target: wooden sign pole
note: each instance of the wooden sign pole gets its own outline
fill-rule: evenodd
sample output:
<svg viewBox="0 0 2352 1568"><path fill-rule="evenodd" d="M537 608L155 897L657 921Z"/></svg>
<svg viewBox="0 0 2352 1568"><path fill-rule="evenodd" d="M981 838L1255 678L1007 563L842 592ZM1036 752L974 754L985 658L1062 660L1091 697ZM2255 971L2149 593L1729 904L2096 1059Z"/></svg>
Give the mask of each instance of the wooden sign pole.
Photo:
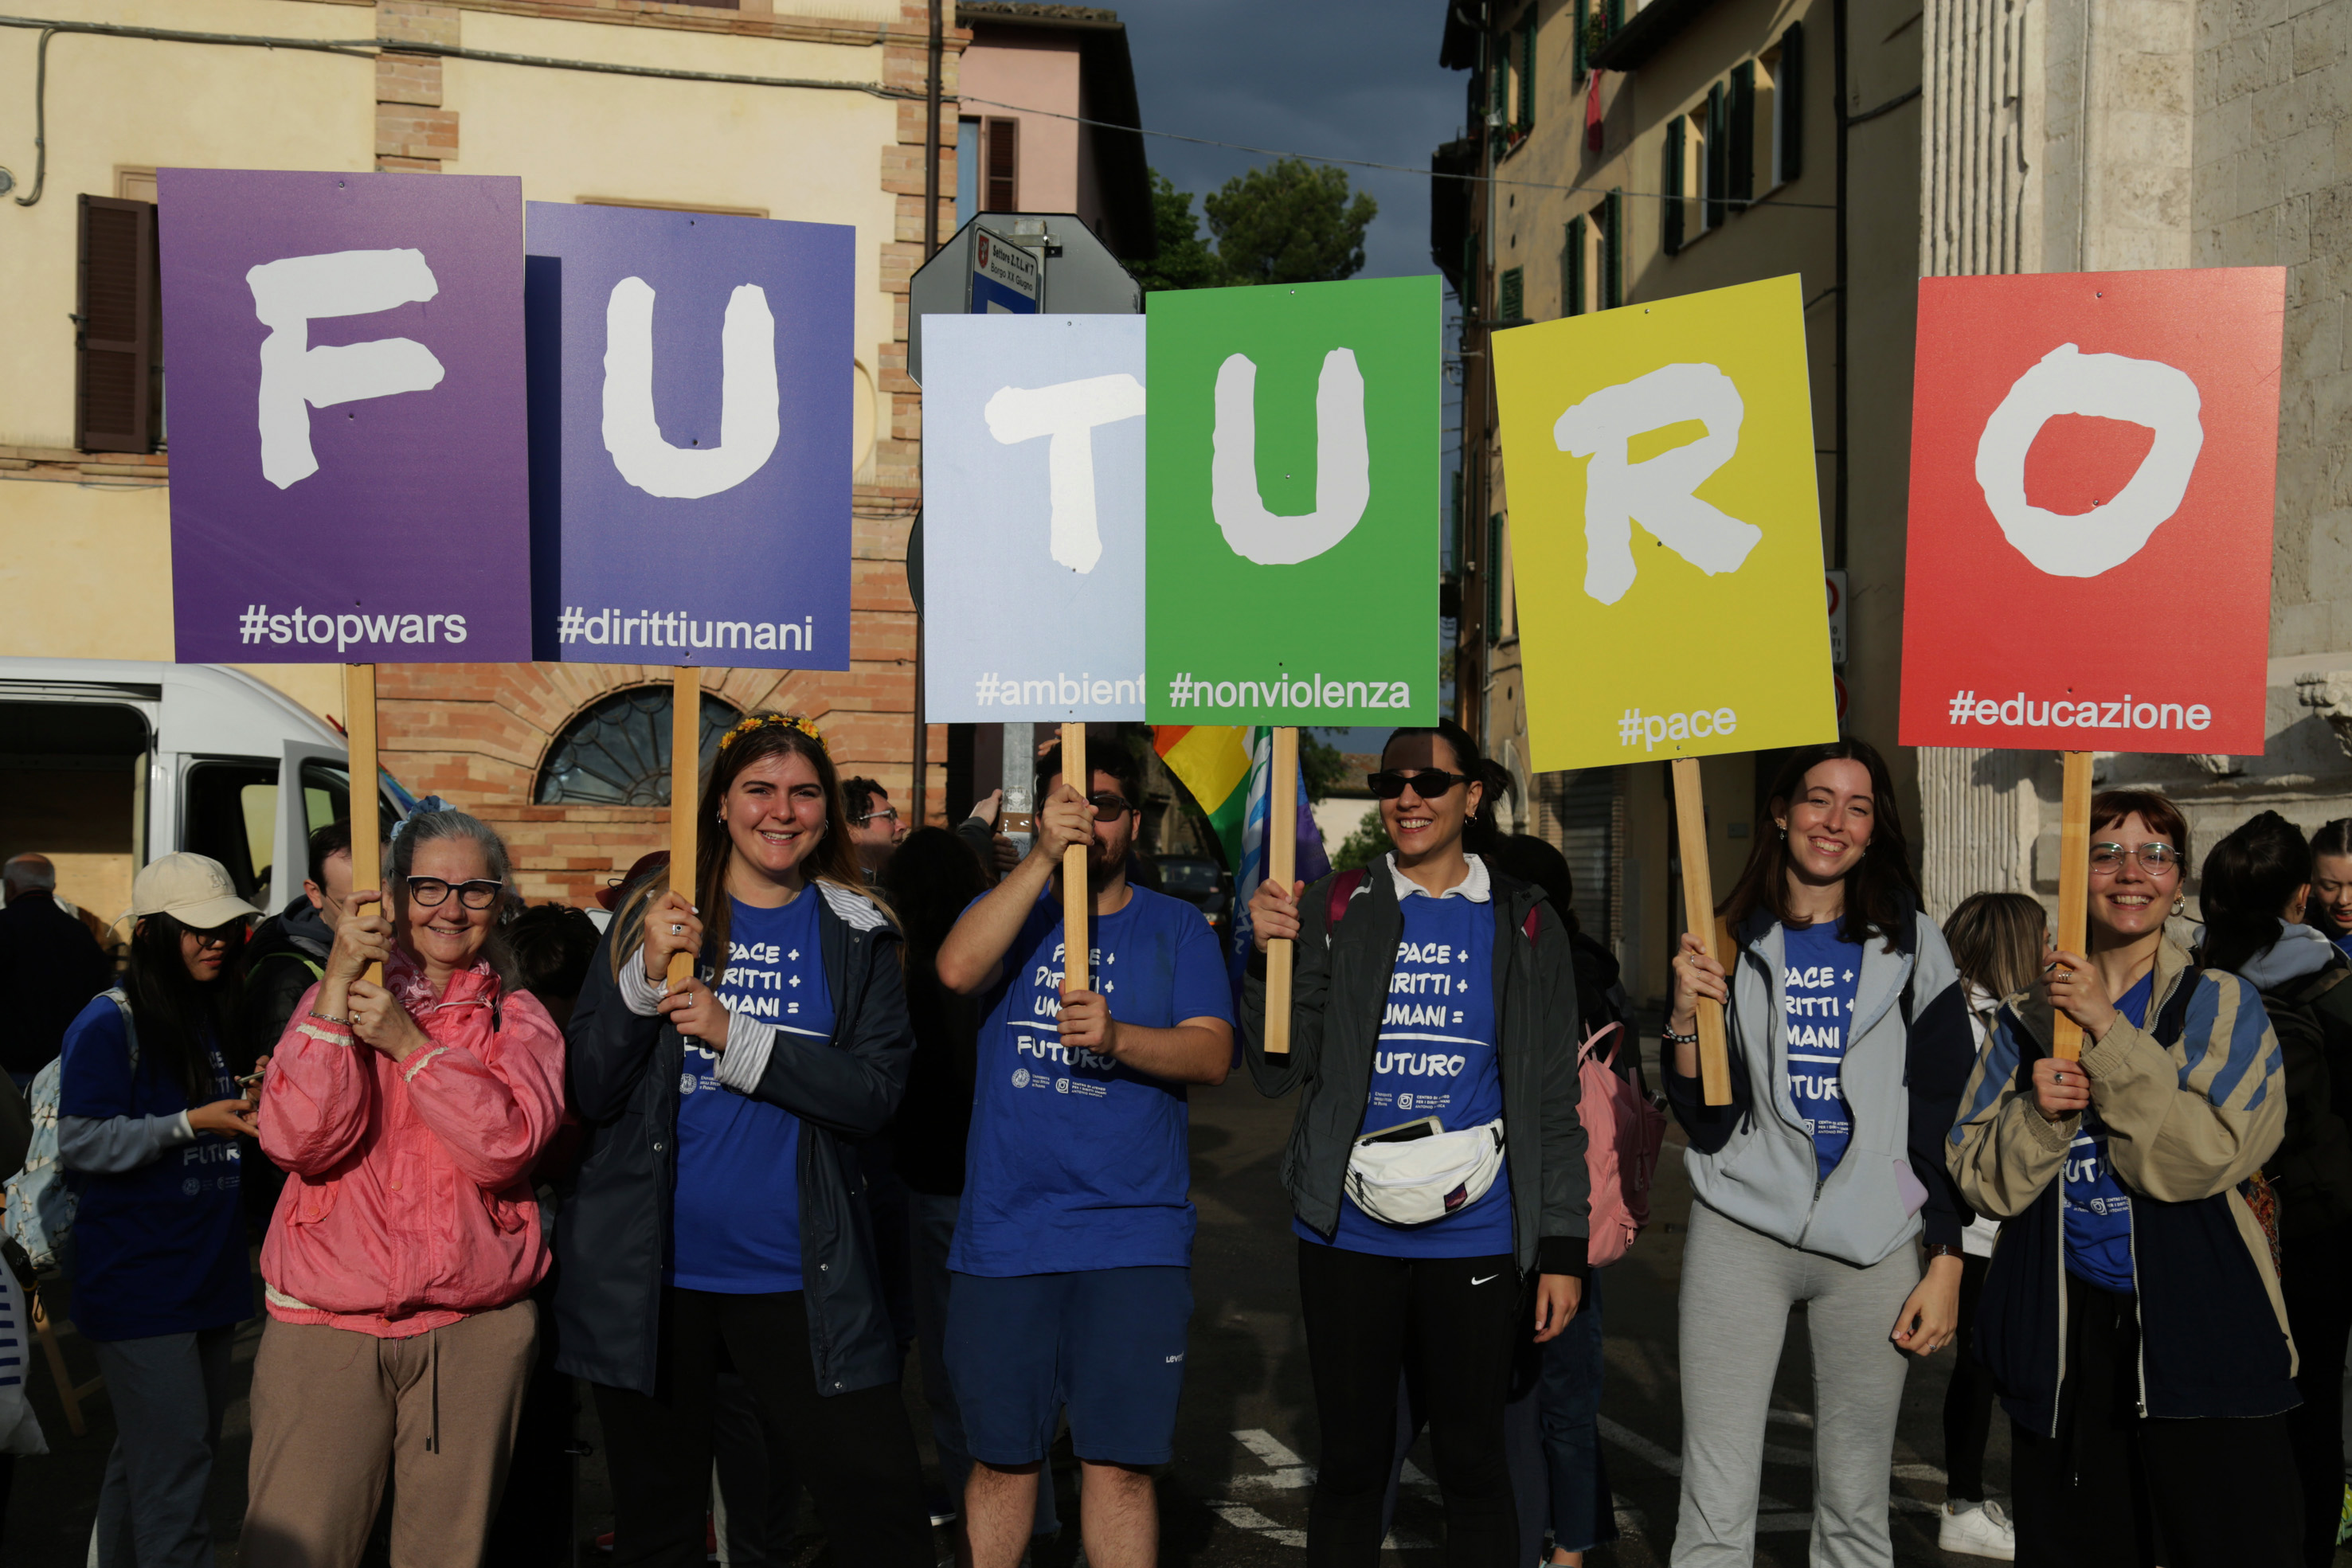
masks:
<svg viewBox="0 0 2352 1568"><path fill-rule="evenodd" d="M394 904L383 884L382 834L378 788L379 758L374 664L346 664L344 674L349 791L346 808L351 830L352 885L355 891L375 891L385 894L377 908L388 920ZM382 985L382 966L371 963L362 977L371 984Z"/></svg>
<svg viewBox="0 0 2352 1568"><path fill-rule="evenodd" d="M2061 951L2084 954L2087 934L2087 893L2093 754L2088 752L2062 752L2063 780L2059 906L2057 945ZM2081 1027L2063 1013L2054 1013L2052 1046L2053 1055L2060 1060L2079 1060L2084 1039Z"/></svg>
<svg viewBox="0 0 2352 1568"><path fill-rule="evenodd" d="M1276 727L1273 731L1273 747L1266 829L1267 832L1269 879L1287 894L1294 883L1297 805L1297 729L1293 727ZM1287 1055L1290 1049L1294 941L1279 938L1268 943L1265 1050L1267 1055Z"/></svg>
<svg viewBox="0 0 2352 1568"><path fill-rule="evenodd" d="M698 899L697 864L700 733L700 680L698 668L677 665L673 673L673 712L669 889L693 905ZM694 974L695 956L681 951L671 956L667 979L669 988L676 988Z"/></svg>
<svg viewBox="0 0 2352 1568"><path fill-rule="evenodd" d="M1696 758L1677 758L1671 761L1686 927L1719 962L1724 956L1716 939L1715 904L1699 763ZM1711 998L1701 998L1697 1005L1698 1059L1704 1102L1710 1105L1729 1104L1732 1099L1723 1008Z"/></svg>
<svg viewBox="0 0 2352 1568"><path fill-rule="evenodd" d="M1090 918L1093 913L1089 873L1090 843L1069 845L1065 851L1062 869L1065 923L1064 995L1090 989ZM1087 726L1082 722L1061 725L1062 777L1084 797L1091 795L1091 773L1087 756Z"/></svg>

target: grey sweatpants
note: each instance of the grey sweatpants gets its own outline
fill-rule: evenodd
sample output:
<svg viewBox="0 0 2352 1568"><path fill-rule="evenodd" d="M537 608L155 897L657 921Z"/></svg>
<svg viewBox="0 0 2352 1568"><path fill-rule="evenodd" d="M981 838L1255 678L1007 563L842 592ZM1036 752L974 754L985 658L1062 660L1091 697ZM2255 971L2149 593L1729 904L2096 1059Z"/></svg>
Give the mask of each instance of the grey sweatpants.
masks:
<svg viewBox="0 0 2352 1568"><path fill-rule="evenodd" d="M1695 1202L1683 1258L1679 1315L1684 1472L1673 1568L1707 1568L1751 1563L1770 1394L1792 1305L1806 1302L1813 1364L1814 1519L1810 1562L1813 1568L1887 1568L1893 1562L1888 1514L1892 1450L1907 1364L1890 1339L1902 1306L1921 1276L1914 1248L1906 1246L1874 1266L1863 1268L1784 1245Z"/></svg>
<svg viewBox="0 0 2352 1568"><path fill-rule="evenodd" d="M94 1562L106 1568L211 1568L215 1559L206 1503L222 1421L231 1391L231 1355L236 1325L125 1341L91 1341L119 1430L102 1480L95 1530Z"/></svg>

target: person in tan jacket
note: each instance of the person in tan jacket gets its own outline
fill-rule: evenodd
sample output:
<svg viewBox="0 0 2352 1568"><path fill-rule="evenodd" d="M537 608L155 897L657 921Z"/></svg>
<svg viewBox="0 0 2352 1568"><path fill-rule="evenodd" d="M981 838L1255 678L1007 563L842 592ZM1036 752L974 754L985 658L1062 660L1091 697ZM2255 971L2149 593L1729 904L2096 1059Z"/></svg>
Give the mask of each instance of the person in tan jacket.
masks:
<svg viewBox="0 0 2352 1568"><path fill-rule="evenodd" d="M2295 1406L2294 1359L2270 1244L2255 1209L2268 1198L2256 1178L2283 1135L2286 1101L2282 1053L2257 992L2233 974L2199 968L2164 930L2179 902L2189 837L2178 810L2158 793L2111 789L2092 801L2089 955L2058 952L2046 982L2004 1003L1965 1094L1947 1156L1966 1203L2002 1223L1979 1304L1975 1342L2011 1417L2017 1562L2081 1568L2152 1564L2159 1538L2167 1568L2285 1568L2297 1562L2297 1488L2284 1414ZM2051 1055L2053 1007L2083 1028L2079 1061Z"/></svg>

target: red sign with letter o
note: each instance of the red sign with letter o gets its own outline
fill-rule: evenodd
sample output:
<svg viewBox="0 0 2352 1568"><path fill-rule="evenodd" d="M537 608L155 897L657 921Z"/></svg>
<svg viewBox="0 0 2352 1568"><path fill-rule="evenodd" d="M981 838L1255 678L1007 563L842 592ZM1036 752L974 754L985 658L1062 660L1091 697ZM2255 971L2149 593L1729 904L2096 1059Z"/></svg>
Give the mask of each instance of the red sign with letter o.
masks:
<svg viewBox="0 0 2352 1568"><path fill-rule="evenodd" d="M2263 750L2284 269L2246 268L1932 278L1920 282L1914 408L1900 737L1902 744L2252 755Z"/></svg>

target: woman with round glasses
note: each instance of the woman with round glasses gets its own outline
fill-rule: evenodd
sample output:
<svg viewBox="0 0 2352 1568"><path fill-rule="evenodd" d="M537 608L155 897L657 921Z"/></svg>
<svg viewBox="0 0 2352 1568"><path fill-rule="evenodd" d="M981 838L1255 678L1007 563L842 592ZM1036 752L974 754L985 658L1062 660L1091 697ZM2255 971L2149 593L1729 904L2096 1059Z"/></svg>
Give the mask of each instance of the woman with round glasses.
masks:
<svg viewBox="0 0 2352 1568"><path fill-rule="evenodd" d="M550 1261L528 1176L563 1115L563 1040L541 1003L521 989L499 926L511 880L507 849L491 828L459 811L414 815L396 828L384 875L392 893L389 919L379 891L355 890L324 969L273 1052L258 1110L262 1150L290 1174L260 1257L268 1319L255 1362L251 1400L253 1439L242 1561L264 1568L351 1568L358 1563L389 1474L394 1489L392 1552L394 1562L472 1563L478 1558L508 1462L536 1338L531 1291Z"/></svg>
<svg viewBox="0 0 2352 1568"><path fill-rule="evenodd" d="M1579 1103L1576 978L1567 926L1538 888L1492 868L1490 799L1503 781L1457 725L1394 731L1371 781L1393 852L1366 873L1338 873L1305 889L1263 883L1251 897L1255 946L1242 1001L1248 1064L1261 1092L1301 1094L1282 1176L1294 1205L1303 1315L1323 1445L1307 1533L1311 1568L1369 1568L1380 1560L1402 1370L1428 1417L1453 1564L1496 1568L1525 1561L1505 1452L1504 1414L1511 1362L1523 1336L1552 1341L1578 1309L1587 1266L1589 1181ZM1265 1051L1266 944L1281 937L1297 941L1288 1056Z"/></svg>
<svg viewBox="0 0 2352 1568"><path fill-rule="evenodd" d="M1716 953L1687 934L1673 964L1675 987L1664 1032L1664 1090L1690 1144L1685 1165L1695 1194L1679 1294L1684 1465L1675 1565L1748 1563L1753 1554L1769 1407L1793 1307L1803 1304L1815 1384L1812 1562L1843 1565L1892 1563L1888 1471L1910 1356L1933 1354L1952 1339L1963 1270L1961 1215L1941 1151L1973 1056L1963 982L1937 925L1924 915L1890 776L1874 747L1853 738L1793 751L1772 779L1746 867L1721 908ZM1705 1104L1698 1075L1696 1010L1702 997L1724 1005L1729 1059L1729 1103Z"/></svg>
<svg viewBox="0 0 2352 1568"><path fill-rule="evenodd" d="M2004 1224L1980 1297L1977 1344L2011 1416L2017 1563L2096 1568L2161 1561L2172 1568L2286 1568L2298 1561L2301 1517L2284 1413L2296 1405L2293 1350L2271 1249L2247 1186L2281 1143L2289 1099L2281 1050L2255 988L2236 975L2201 967L2166 934L2166 918L2179 912L2189 829L2176 806L2154 791L2103 790L2091 803L2088 953L2058 952L2045 985L2005 1004L1969 1084L1948 1155L1967 1203ZM2082 1029L2080 1060L2059 1060L2050 1049L2057 1012Z"/></svg>

